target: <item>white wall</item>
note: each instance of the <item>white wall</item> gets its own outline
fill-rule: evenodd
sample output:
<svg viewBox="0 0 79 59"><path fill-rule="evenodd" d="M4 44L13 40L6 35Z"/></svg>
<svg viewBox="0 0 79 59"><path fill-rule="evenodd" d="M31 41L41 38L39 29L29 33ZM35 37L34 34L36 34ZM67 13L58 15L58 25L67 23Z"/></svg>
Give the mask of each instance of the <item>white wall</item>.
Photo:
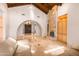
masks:
<svg viewBox="0 0 79 59"><path fill-rule="evenodd" d="M78 3L75 4L71 4L69 10L70 15L69 13L69 19L68 30L69 34L68 35L68 42L70 47L74 48L79 49L79 3L77 4Z"/></svg>
<svg viewBox="0 0 79 59"><path fill-rule="evenodd" d="M70 5L69 3L64 3L66 4L62 4L62 6L59 6L58 9L58 16L64 15L64 14L68 13L68 12Z"/></svg>
<svg viewBox="0 0 79 59"><path fill-rule="evenodd" d="M60 7L58 9L58 16L59 16L63 15L67 13L68 15L68 25L67 34L68 32L67 37L67 45L72 48L79 49L79 6L78 8L79 4L75 3L77 4L64 4Z"/></svg>
<svg viewBox="0 0 79 59"><path fill-rule="evenodd" d="M8 17L7 8L8 10L7 4L3 4L3 9L4 7L3 11L3 15L4 23L3 22L4 26L4 37L5 35L4 39L7 39L8 38L9 30L9 25L8 20L9 22Z"/></svg>
<svg viewBox="0 0 79 59"><path fill-rule="evenodd" d="M0 8L0 16L2 16L2 10Z"/></svg>
<svg viewBox="0 0 79 59"><path fill-rule="evenodd" d="M36 35L41 36L42 32L41 28L39 24L35 22L32 22L32 33Z"/></svg>
<svg viewBox="0 0 79 59"><path fill-rule="evenodd" d="M9 15L8 13L9 17L9 28L10 28L9 32L9 36L14 38L15 39L16 38L17 30L18 26L23 22L27 20L33 20L39 23L42 29L42 36L48 35L47 34L47 15L41 11L37 8L31 5L24 5L26 6L13 7L8 9ZM24 14L26 15L21 15ZM38 16L39 16L39 17L38 18Z"/></svg>
<svg viewBox="0 0 79 59"><path fill-rule="evenodd" d="M34 7L33 9L34 13L35 17L34 15L34 20L38 22L40 24L42 31L42 36L46 36L47 34L47 29L48 17L45 13L41 12L40 11L39 9ZM39 17L38 18L38 16L39 16Z"/></svg>
<svg viewBox="0 0 79 59"><path fill-rule="evenodd" d="M17 34L19 36L24 34L24 24L22 24L18 27L17 31L18 29Z"/></svg>

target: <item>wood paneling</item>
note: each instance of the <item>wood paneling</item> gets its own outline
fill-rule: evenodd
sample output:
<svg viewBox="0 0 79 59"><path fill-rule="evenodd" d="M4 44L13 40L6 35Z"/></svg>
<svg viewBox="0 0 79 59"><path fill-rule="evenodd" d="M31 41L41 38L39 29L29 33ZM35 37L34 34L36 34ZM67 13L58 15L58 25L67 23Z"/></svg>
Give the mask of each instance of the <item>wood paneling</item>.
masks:
<svg viewBox="0 0 79 59"><path fill-rule="evenodd" d="M13 7L25 5L32 4L30 3L7 3L8 7Z"/></svg>
<svg viewBox="0 0 79 59"><path fill-rule="evenodd" d="M63 15L58 17L58 25L57 28L58 26L57 31L57 38L58 40L66 43L67 41L67 14Z"/></svg>
<svg viewBox="0 0 79 59"><path fill-rule="evenodd" d="M43 11L43 12L48 13L49 10L48 6L45 5L41 3L38 3L34 4L36 7Z"/></svg>
<svg viewBox="0 0 79 59"><path fill-rule="evenodd" d="M61 5L63 3L7 3L7 4L9 8L12 7L20 6L25 5L32 4L47 14L49 11L50 10L51 10L54 5Z"/></svg>

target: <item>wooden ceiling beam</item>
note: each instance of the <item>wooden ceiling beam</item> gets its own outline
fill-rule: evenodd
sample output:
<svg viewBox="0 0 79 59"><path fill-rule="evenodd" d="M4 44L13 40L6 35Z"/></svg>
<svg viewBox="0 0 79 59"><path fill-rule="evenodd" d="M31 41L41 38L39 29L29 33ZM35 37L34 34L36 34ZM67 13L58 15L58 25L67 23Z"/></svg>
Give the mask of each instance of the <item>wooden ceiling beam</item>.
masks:
<svg viewBox="0 0 79 59"><path fill-rule="evenodd" d="M41 10L46 13L48 13L49 10L48 7L47 7L44 5L40 3L34 3L36 4L32 4L34 5Z"/></svg>
<svg viewBox="0 0 79 59"><path fill-rule="evenodd" d="M15 7L25 5L32 4L30 3L7 3L8 5L8 7Z"/></svg>
<svg viewBox="0 0 79 59"><path fill-rule="evenodd" d="M46 4L48 3L42 3L42 5L43 5L49 9L48 7L50 6Z"/></svg>

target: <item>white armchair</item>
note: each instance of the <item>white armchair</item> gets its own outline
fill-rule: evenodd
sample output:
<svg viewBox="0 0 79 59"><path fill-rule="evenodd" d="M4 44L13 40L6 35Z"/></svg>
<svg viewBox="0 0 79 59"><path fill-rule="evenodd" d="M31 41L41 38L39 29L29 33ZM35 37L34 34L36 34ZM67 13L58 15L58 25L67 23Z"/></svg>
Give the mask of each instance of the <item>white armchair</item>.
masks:
<svg viewBox="0 0 79 59"><path fill-rule="evenodd" d="M16 40L12 38L9 38L4 41L5 42L0 43L0 55L3 56L12 56L14 53L16 49L17 45L17 44Z"/></svg>

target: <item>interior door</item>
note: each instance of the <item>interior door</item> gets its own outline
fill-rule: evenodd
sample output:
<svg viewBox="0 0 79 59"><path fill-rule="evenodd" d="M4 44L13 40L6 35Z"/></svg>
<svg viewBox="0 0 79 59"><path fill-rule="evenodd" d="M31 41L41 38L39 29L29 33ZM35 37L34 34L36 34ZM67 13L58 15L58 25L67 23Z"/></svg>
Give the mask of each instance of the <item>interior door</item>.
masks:
<svg viewBox="0 0 79 59"><path fill-rule="evenodd" d="M67 14L63 15L58 17L58 25L57 28L58 26L57 31L57 40L61 41L66 43L67 41Z"/></svg>

